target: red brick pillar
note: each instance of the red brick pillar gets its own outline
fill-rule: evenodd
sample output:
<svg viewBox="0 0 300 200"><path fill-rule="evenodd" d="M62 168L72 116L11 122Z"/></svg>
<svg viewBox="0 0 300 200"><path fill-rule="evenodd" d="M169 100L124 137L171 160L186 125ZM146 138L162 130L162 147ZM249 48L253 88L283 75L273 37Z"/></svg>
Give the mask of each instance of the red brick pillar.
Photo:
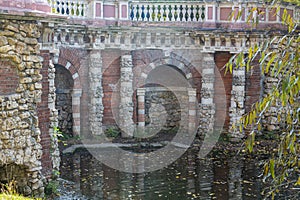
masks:
<svg viewBox="0 0 300 200"><path fill-rule="evenodd" d="M145 97L146 89L144 88L138 88L137 91L138 107L137 105L138 109L138 126L140 127L144 127L145 125Z"/></svg>

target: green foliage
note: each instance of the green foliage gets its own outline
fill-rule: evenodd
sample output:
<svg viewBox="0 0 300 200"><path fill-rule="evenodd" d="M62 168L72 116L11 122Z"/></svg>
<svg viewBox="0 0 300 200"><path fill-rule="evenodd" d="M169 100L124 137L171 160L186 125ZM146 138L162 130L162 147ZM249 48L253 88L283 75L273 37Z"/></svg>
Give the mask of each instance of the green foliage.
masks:
<svg viewBox="0 0 300 200"><path fill-rule="evenodd" d="M60 172L57 170L52 170L52 175L51 175L54 180L55 180L60 176Z"/></svg>
<svg viewBox="0 0 300 200"><path fill-rule="evenodd" d="M300 55L300 36L297 30L298 23L288 13L285 8L281 19L282 24L286 26L286 33L281 35L278 34L271 37L270 39L259 45L257 44L249 48L246 55L242 52L232 57L226 65L226 71L232 72L234 67L238 68L243 67L249 72L255 67L261 67L262 74L273 77L278 80L270 92L259 101L254 104L251 111L243 116L238 123L233 126L242 132L247 126L251 127L252 131L249 135L246 144L247 151L252 152L255 139L256 132L262 130L262 120L265 113L272 107L277 106L277 121L281 124L280 137L278 144L278 153L265 164L263 174L265 180L270 179L273 184L266 192L266 195L275 198L276 192L283 188L296 187L300 185L300 179L299 175L300 169L300 162L299 158L300 152L300 135L299 131L300 111L300 63L299 59ZM259 56L259 66L256 66L251 63ZM277 11L280 7L273 2L270 6ZM257 8L253 8L250 13L250 17L254 11L257 11ZM292 1L299 4L299 1ZM247 19L250 21L251 17Z"/></svg>
<svg viewBox="0 0 300 200"><path fill-rule="evenodd" d="M105 130L105 134L107 137L114 138L118 137L120 134L120 132L117 128L113 127L109 127L109 128Z"/></svg>
<svg viewBox="0 0 300 200"><path fill-rule="evenodd" d="M45 192L46 196L55 196L59 195L58 190L58 188L59 184L57 180L50 180L46 186L45 188Z"/></svg>

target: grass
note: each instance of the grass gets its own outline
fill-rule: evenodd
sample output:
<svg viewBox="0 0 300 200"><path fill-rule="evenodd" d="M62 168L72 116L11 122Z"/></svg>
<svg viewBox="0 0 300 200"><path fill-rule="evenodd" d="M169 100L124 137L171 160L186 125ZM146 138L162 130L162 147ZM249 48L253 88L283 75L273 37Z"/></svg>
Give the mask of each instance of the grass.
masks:
<svg viewBox="0 0 300 200"><path fill-rule="evenodd" d="M0 200L34 200L33 198L25 197L17 193L17 189L16 191L17 186L17 182L14 180L13 180L6 184L0 184Z"/></svg>
<svg viewBox="0 0 300 200"><path fill-rule="evenodd" d="M0 200L33 200L32 198L24 197L18 194L7 194L4 193L0 194Z"/></svg>

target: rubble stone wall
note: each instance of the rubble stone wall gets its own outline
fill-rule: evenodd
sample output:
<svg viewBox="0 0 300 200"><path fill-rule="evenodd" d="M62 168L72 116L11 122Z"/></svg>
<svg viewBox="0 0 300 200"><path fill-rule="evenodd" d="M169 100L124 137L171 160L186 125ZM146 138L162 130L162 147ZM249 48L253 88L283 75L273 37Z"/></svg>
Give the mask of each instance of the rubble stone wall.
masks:
<svg viewBox="0 0 300 200"><path fill-rule="evenodd" d="M20 191L28 195L43 196L43 186L41 170L42 168L41 160L42 156L41 131L39 127L38 108L38 104L41 100L42 88L42 79L41 70L43 65L39 50L38 39L40 36L39 28L34 21L12 20L0 20L0 66L1 72L7 72L6 77L7 81L1 84L0 98L0 161L1 181L5 181L9 182L13 179L19 180L18 184ZM12 169L14 173L10 173L8 168Z"/></svg>

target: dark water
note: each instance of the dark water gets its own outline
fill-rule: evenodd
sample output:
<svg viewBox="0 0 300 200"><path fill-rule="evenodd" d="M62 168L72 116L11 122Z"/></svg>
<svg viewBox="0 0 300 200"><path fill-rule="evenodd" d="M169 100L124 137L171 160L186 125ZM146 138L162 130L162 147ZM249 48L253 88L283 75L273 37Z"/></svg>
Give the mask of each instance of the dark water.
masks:
<svg viewBox="0 0 300 200"><path fill-rule="evenodd" d="M157 171L140 174L135 174L120 172L104 165L93 157L87 150L81 150L71 154L67 154L63 155L62 160L61 174L62 178L75 182L73 190L81 192L88 199L110 199L114 200L135 199L151 200L162 199L166 200L203 199L218 199L222 200L231 199L261 199L262 183L258 176L261 172L258 159L238 155L234 152L230 152L219 150L211 152L209 156L204 159L198 159L196 150L189 150L179 159L167 167Z"/></svg>

